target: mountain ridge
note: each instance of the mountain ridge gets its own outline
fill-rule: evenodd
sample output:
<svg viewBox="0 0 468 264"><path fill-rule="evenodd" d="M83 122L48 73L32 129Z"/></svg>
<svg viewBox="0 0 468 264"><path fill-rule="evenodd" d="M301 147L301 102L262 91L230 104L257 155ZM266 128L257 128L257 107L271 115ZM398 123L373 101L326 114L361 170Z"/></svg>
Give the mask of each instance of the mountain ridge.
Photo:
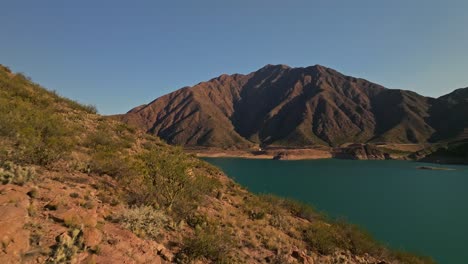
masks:
<svg viewBox="0 0 468 264"><path fill-rule="evenodd" d="M345 75L335 70L319 65L295 68L280 64L274 65L269 64L256 71L246 74L224 74L193 86L187 86L133 109L118 117L124 121L142 128L148 132L157 135L172 144L181 145L232 148L247 148L256 145L276 145L289 146L322 145L336 146L351 142L361 143L378 142L405 143L422 143L446 139L456 132L448 131L444 116L449 101L458 107L450 113L456 116L452 122L457 123L456 130L462 130L468 126L463 120L463 114L468 113L464 100L458 101L454 99L465 95L463 88L449 97L434 98L423 96L411 91L398 89L389 89L381 85L363 79Z"/></svg>

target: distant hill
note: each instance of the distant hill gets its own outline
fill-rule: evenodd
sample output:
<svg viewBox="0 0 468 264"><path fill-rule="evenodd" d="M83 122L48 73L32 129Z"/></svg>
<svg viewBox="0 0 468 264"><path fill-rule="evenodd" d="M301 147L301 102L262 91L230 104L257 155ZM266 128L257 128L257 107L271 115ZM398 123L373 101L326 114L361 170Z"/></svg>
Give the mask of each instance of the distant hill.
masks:
<svg viewBox="0 0 468 264"><path fill-rule="evenodd" d="M436 132L432 135L431 140L436 141L464 137L468 134L468 88L464 88L462 89L458 89L453 92L439 98L435 102L431 108L430 113L430 121L429 121L434 128Z"/></svg>
<svg viewBox="0 0 468 264"><path fill-rule="evenodd" d="M450 94L437 99L426 97L410 91L390 89L363 79L347 76L329 68L318 65L302 68L293 68L283 65L269 65L249 74L223 75L191 87L186 87L156 99L148 104L137 107L119 117L124 121L142 128L172 144L194 146L209 146L231 148L243 148L259 144L287 146L325 145L336 146L346 143L390 142L395 143L422 143L455 137L468 126L468 89L460 89Z"/></svg>

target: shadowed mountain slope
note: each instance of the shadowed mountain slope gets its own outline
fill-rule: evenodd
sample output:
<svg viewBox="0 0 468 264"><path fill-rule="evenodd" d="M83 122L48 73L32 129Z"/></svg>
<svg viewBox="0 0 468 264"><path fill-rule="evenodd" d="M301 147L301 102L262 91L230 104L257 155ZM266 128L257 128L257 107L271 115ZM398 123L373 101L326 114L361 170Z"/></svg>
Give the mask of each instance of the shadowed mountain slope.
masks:
<svg viewBox="0 0 468 264"><path fill-rule="evenodd" d="M468 116L466 99L458 101L464 90L458 90L452 94L437 99L426 97L410 91L390 89L363 79L346 76L332 69L317 65L304 68L292 68L285 65L268 65L255 72L245 75L240 74L226 75L190 87L186 87L159 98L148 104L133 109L126 114L120 116L124 121L143 128L173 144L195 146L208 146L245 148L256 144L292 146L317 145L318 144L336 146L350 142L364 143L369 142L420 143L452 136L466 127L463 115ZM444 115L449 112L455 115L447 121ZM447 129L446 122L453 123L454 130Z"/></svg>
<svg viewBox="0 0 468 264"><path fill-rule="evenodd" d="M453 92L439 98L436 101L431 109L430 114L431 115L430 122L437 132L430 138L434 141L450 139L465 138L468 130L468 88L462 88L456 90Z"/></svg>

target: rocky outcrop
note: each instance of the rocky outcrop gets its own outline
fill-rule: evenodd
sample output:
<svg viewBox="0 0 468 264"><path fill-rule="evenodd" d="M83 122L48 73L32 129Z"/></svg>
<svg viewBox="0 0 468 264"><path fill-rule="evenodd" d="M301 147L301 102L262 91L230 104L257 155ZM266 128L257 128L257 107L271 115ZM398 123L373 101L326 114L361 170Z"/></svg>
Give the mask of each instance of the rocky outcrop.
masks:
<svg viewBox="0 0 468 264"><path fill-rule="evenodd" d="M422 150L415 153L411 155L411 158L424 162L438 163L445 164L468 164L468 139L464 139L462 140L457 140L446 143L442 143Z"/></svg>
<svg viewBox="0 0 468 264"><path fill-rule="evenodd" d="M335 148L333 152L333 158L343 159L366 160L385 160L391 158L389 154L384 152L380 150L374 146L369 144L351 144L351 145L344 147L339 148Z"/></svg>

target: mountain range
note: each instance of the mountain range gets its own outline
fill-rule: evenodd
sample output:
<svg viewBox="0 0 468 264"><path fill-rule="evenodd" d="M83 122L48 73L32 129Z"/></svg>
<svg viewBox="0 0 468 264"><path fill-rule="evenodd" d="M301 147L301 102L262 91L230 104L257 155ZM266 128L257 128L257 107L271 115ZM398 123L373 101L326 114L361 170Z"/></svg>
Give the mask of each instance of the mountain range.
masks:
<svg viewBox="0 0 468 264"><path fill-rule="evenodd" d="M172 144L190 146L200 146L230 148L246 148L258 145L274 145L291 147L316 145L337 146L347 143L421 143L445 141L454 139L468 128L468 88L463 88L438 98L427 97L408 90L390 89L364 79L347 76L333 69L318 65L308 67L294 68L284 65L267 65L257 71L247 74L222 75L218 77L191 87L185 87L158 98L147 104L136 107L125 114L119 115L120 119L160 137Z"/></svg>

